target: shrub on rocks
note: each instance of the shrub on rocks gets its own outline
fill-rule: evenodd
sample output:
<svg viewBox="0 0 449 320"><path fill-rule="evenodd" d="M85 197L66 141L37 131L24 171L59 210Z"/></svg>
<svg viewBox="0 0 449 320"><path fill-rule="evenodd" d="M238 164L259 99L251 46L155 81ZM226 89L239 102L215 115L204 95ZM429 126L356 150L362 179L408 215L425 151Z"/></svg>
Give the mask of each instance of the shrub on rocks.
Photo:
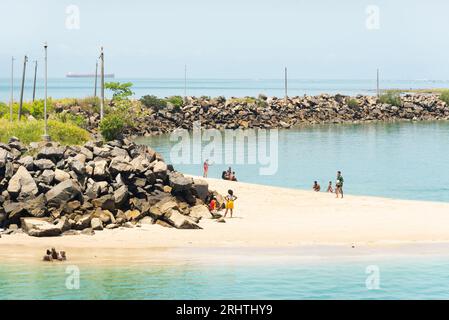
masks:
<svg viewBox="0 0 449 320"><path fill-rule="evenodd" d="M153 95L146 95L142 97L141 97L140 101L144 106L148 108L152 108L153 110L158 111L163 109L166 108L167 104L168 103L164 100L157 97Z"/></svg>
<svg viewBox="0 0 449 320"><path fill-rule="evenodd" d="M125 121L120 115L116 114L111 114L104 117L104 118L100 123L100 130L101 134L105 140L109 141L112 140L119 138L122 133L125 126Z"/></svg>

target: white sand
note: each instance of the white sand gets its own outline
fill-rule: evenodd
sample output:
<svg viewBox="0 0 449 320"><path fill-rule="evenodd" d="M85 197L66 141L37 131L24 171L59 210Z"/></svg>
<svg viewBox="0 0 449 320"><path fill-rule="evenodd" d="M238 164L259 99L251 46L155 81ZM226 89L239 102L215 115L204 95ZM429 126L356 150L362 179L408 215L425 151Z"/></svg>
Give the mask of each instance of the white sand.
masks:
<svg viewBox="0 0 449 320"><path fill-rule="evenodd" d="M0 258L28 256L29 258L41 256L45 248L53 246L70 252L81 251L88 256L104 253L106 249L126 250L137 258L143 249L157 249L161 252L167 252L166 248L243 248L292 247L304 245L333 245L382 247L386 245L443 242L449 242L449 203L444 203L398 200L374 197L346 195L344 199L336 199L334 194L321 193L212 179L208 179L211 188L225 194L228 188L232 188L238 197L233 218L226 219L226 223L218 223L214 220L202 220L200 224L204 230L180 230L165 228L158 225L148 225L141 228L98 231L94 236L67 236L51 238L36 238L22 234L3 236L0 240Z"/></svg>

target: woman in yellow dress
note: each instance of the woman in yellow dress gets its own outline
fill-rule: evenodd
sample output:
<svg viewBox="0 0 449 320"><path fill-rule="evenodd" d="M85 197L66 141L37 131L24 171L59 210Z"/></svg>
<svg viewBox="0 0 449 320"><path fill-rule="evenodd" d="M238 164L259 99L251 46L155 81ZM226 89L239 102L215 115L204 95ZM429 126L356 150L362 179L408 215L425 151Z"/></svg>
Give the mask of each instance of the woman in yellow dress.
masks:
<svg viewBox="0 0 449 320"><path fill-rule="evenodd" d="M230 211L230 217L232 218L234 206L234 201L238 198L234 195L233 190L228 190L228 194L225 198L226 202L226 210L224 216L225 218L229 209Z"/></svg>

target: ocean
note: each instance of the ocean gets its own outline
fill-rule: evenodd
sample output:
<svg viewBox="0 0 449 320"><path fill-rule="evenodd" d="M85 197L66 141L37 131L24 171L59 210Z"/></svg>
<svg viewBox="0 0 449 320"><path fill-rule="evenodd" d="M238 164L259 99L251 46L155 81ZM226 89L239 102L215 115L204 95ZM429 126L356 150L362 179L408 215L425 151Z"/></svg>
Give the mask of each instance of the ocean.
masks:
<svg viewBox="0 0 449 320"><path fill-rule="evenodd" d="M104 266L93 264L76 266L76 281L71 263L43 263L31 265L2 263L0 270L0 299L181 299L212 299L216 300L235 299L418 299L448 299L449 258L445 256L408 257L392 256L388 258L382 257L311 259L295 261L293 256L290 261L265 261L248 263L244 262L230 262L213 264L187 260L178 264L120 265Z"/></svg>
<svg viewBox="0 0 449 320"><path fill-rule="evenodd" d="M261 93L266 95L284 97L284 79L188 79L186 94L192 96L220 96L231 97L256 96ZM332 80L301 79L288 79L288 94L292 96L303 95L316 95L321 93L354 95L361 94L372 95L376 93L376 79ZM176 95L184 95L184 79L158 79L124 78L108 79L104 81L133 82L134 97L139 98L144 95L152 94L161 97ZM76 98L94 95L94 78L48 78L48 96L55 98L71 97ZM394 89L439 88L449 87L449 80L381 80L380 89ZM0 101L6 102L10 100L10 78L0 78ZM33 78L30 74L25 81L24 99L29 101L32 97L33 83ZM20 97L21 79L17 73L14 85L14 98L16 102ZM44 79L38 78L36 88L36 98L42 98L44 93ZM107 96L111 95L106 91Z"/></svg>
<svg viewBox="0 0 449 320"><path fill-rule="evenodd" d="M311 189L313 182L317 181L324 190L330 180L335 187L336 171L340 170L345 180L344 191L348 194L378 196L392 198L449 202L449 172L446 167L449 162L449 121L434 121L432 122L404 122L325 125L310 125L297 129L279 130L275 147L276 154L269 156L270 162L276 164L277 169L273 174L265 175L261 174L261 169L269 166L259 161L259 157L250 165L249 155L259 155L260 140L255 143L240 145L243 149L238 149L237 144L225 139L227 132L222 132L222 147L216 148L217 158L209 158L212 164L209 169L209 177L221 178L222 171L231 166L235 172L239 181L253 183L301 189ZM138 143L147 144L162 154L167 162L173 163L176 170L194 175L202 175L202 162L193 163L193 138L191 139L190 158L182 163L175 152L178 141L171 141L170 134L136 139ZM238 160L236 154L242 152L244 157L242 164L236 164ZM203 142L202 149L205 159L208 153L205 146L210 142ZM227 159L226 150L233 152L231 159Z"/></svg>

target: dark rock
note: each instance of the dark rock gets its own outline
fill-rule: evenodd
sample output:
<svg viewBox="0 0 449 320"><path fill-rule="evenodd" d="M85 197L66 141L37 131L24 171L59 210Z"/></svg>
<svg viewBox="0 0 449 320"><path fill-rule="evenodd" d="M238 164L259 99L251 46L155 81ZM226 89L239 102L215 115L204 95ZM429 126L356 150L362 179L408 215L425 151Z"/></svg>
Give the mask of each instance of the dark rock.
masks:
<svg viewBox="0 0 449 320"><path fill-rule="evenodd" d="M77 199L82 200L81 188L76 181L72 180L67 180L60 183L54 187L46 193L46 198L49 206L55 207L59 207L63 204L69 201Z"/></svg>
<svg viewBox="0 0 449 320"><path fill-rule="evenodd" d="M189 177L186 177L182 174L178 172L170 172L169 175L169 182L173 192L180 192L188 190L192 187L193 183L193 179Z"/></svg>
<svg viewBox="0 0 449 320"><path fill-rule="evenodd" d="M113 195L108 194L103 196L92 200L92 204L96 207L103 208L101 209L113 211L115 210L115 200Z"/></svg>

